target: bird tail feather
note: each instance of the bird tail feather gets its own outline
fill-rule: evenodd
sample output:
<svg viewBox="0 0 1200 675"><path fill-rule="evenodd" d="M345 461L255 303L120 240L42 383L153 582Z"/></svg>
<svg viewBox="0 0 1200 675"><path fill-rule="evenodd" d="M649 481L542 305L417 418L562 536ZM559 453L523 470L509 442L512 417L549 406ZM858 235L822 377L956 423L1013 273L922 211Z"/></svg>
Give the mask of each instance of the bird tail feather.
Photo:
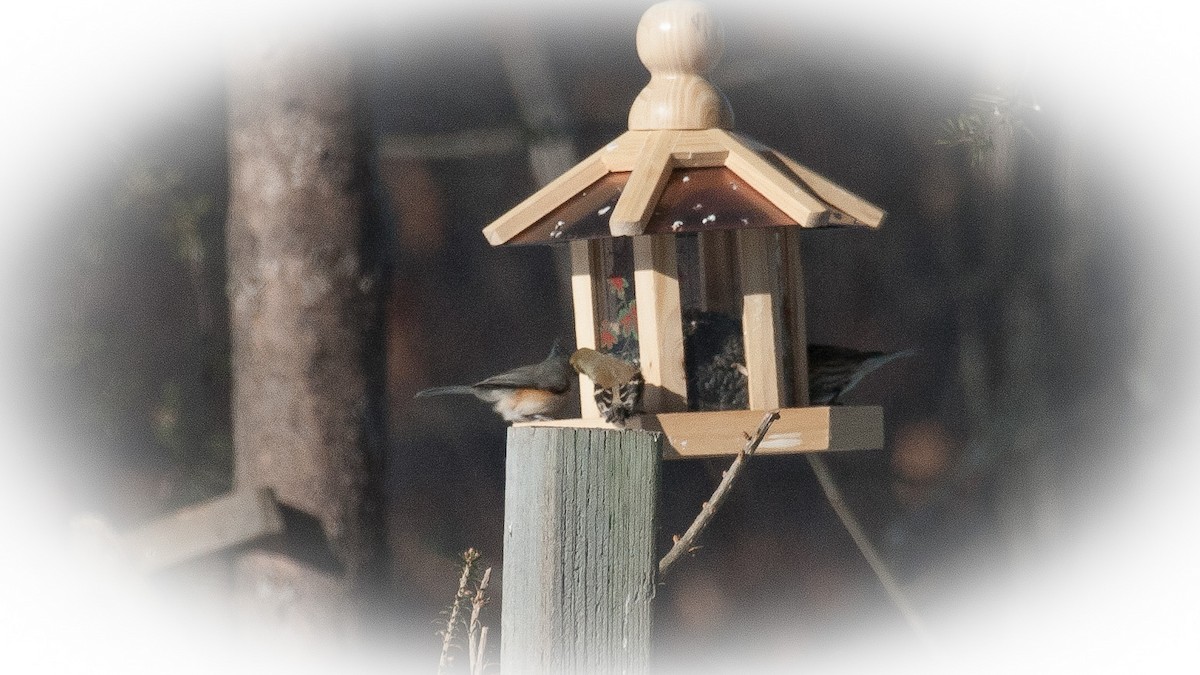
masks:
<svg viewBox="0 0 1200 675"><path fill-rule="evenodd" d="M428 397L444 395L458 395L467 394L474 395L475 391L472 386L462 385L453 385L449 386L442 386L425 389L418 392L414 395L414 398Z"/></svg>
<svg viewBox="0 0 1200 675"><path fill-rule="evenodd" d="M909 357L919 352L918 348L909 348L904 350L886 354L876 357L869 361L869 370L872 371L894 360Z"/></svg>

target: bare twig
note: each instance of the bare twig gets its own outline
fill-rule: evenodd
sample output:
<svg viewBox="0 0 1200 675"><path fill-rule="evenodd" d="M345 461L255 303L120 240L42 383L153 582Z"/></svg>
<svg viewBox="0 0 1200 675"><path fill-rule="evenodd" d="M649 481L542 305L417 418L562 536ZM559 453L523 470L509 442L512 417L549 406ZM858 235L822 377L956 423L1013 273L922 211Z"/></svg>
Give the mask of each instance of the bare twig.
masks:
<svg viewBox="0 0 1200 675"><path fill-rule="evenodd" d="M700 512L683 535L676 537L672 548L659 562L658 570L659 580L665 578L669 570L684 554L693 550L696 541L709 524L712 518L729 493L738 475L766 436L773 422L780 417L779 410L767 412L753 437L747 437L747 443L724 473L722 478L709 500L702 504Z"/></svg>
<svg viewBox="0 0 1200 675"><path fill-rule="evenodd" d="M826 497L836 514L879 580L890 598L915 633L929 650L936 652L936 644L923 622L901 589L895 577L879 555L847 504L827 465L819 454L809 453L806 458L811 466Z"/></svg>
<svg viewBox="0 0 1200 675"><path fill-rule="evenodd" d="M460 607L464 598L470 597L470 592L466 589L474 565L480 555L475 549L470 548L462 554L463 563L462 570L457 591L454 598L443 634L443 643L438 666L438 674L443 675L450 663L451 659L450 653L453 643L455 631L459 620Z"/></svg>
<svg viewBox="0 0 1200 675"><path fill-rule="evenodd" d="M468 630L469 671L471 675L482 675L484 664L483 658L486 645L487 628L480 625L479 617L483 606L487 603L486 592L490 580L491 568L485 570L472 600L472 610Z"/></svg>

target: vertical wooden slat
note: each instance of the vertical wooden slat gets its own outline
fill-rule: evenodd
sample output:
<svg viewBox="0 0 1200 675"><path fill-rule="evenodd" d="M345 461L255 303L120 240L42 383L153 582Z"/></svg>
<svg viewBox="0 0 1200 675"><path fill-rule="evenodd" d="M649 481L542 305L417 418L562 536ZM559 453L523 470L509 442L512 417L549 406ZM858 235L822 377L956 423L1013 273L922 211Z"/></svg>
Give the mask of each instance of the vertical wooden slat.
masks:
<svg viewBox="0 0 1200 675"><path fill-rule="evenodd" d="M634 259L634 279L637 302L640 363L645 382L644 411L654 413L683 411L687 409L680 292L678 279L676 242L671 234L633 237Z"/></svg>
<svg viewBox="0 0 1200 675"><path fill-rule="evenodd" d="M510 427L506 469L501 669L504 673L644 673L649 671L651 612L655 570L655 500L658 487L662 434L637 430L613 430L560 427Z"/></svg>
<svg viewBox="0 0 1200 675"><path fill-rule="evenodd" d="M742 314L744 347L748 377L748 401L750 409L759 410L773 409L782 406L787 387L785 366L783 362L782 316L783 294L778 280L780 275L779 234L775 228L737 230L736 235L740 276L743 295L743 310Z"/></svg>
<svg viewBox="0 0 1200 675"><path fill-rule="evenodd" d="M809 405L808 388L808 377L805 287L801 254L801 233L798 229L786 228L782 234L784 263L783 286L786 298L783 308L783 325L786 330L786 343L788 350L785 360L789 365L791 381L788 391L792 394L781 403L793 406L805 406Z"/></svg>
<svg viewBox="0 0 1200 675"><path fill-rule="evenodd" d="M572 292L576 334L576 346L595 349L597 345L597 323L603 299L595 297L598 289L602 288L602 246L609 245L601 240L579 240L570 242ZM579 383L581 418L600 418L596 405L591 380L580 374Z"/></svg>

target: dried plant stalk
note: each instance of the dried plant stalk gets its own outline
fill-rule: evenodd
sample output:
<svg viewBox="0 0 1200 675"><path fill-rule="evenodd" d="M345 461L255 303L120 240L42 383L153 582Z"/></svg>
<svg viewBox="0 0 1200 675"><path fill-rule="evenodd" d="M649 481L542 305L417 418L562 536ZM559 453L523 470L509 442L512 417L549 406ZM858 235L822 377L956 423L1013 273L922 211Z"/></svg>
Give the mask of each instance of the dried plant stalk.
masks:
<svg viewBox="0 0 1200 675"><path fill-rule="evenodd" d="M472 599L472 610L468 630L468 644L470 675L481 675L484 667L484 654L486 646L487 627L481 626L479 618L483 606L487 603L486 592L490 579L492 568L488 567L484 572L481 580Z"/></svg>
<svg viewBox="0 0 1200 675"><path fill-rule="evenodd" d="M438 675L444 675L452 659L450 655L459 618L462 600L471 596L467 586L475 563L481 555L474 548L470 548L462 554L463 565L457 591L450 609L445 630L443 632L443 642L438 667Z"/></svg>

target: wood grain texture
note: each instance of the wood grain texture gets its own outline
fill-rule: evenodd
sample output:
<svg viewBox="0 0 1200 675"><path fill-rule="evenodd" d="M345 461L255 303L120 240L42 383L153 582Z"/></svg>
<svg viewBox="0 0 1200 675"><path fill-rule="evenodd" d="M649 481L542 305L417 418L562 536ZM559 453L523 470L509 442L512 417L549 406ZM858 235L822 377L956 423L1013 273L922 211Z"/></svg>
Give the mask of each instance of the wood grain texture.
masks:
<svg viewBox="0 0 1200 675"><path fill-rule="evenodd" d="M729 128L733 123L732 111L724 95L703 77L721 57L724 47L721 32L709 9L702 3L689 0L674 0L653 5L643 15L638 25L636 37L638 56L651 74L651 80L640 93L631 107L628 120L630 129L688 129Z"/></svg>
<svg viewBox="0 0 1200 675"><path fill-rule="evenodd" d="M828 211L825 205L769 162L761 155L743 143L739 136L723 131L713 132L721 135L729 152L725 165L736 173L751 186L803 227L816 227L823 224Z"/></svg>
<svg viewBox="0 0 1200 675"><path fill-rule="evenodd" d="M633 237L634 263L634 280L637 303L638 337L640 365L645 382L643 401L645 411L655 413L687 410L687 392L683 345L681 300L678 276L676 240L671 234Z"/></svg>
<svg viewBox="0 0 1200 675"><path fill-rule="evenodd" d="M819 406L780 409L780 419L773 424L767 437L757 451L758 455L873 449L883 447L883 412L880 406ZM695 459L710 457L731 457L745 444L745 434L752 433L767 410L738 410L732 411L671 413L635 416L628 419L624 428L663 432L664 436L663 460ZM613 429L619 428L600 419L569 419L514 424L515 428L532 427L583 427Z"/></svg>
<svg viewBox="0 0 1200 675"><path fill-rule="evenodd" d="M651 132L642 130L636 131L631 130L623 133L604 147L601 151L601 158L610 172L623 172L632 171Z"/></svg>
<svg viewBox="0 0 1200 675"><path fill-rule="evenodd" d="M714 135L708 130L675 130L668 151L674 166L688 168L715 166L723 166L728 153L720 138ZM647 139L655 130L632 130L626 132L604 148L603 159L606 166L612 172L632 171L640 158Z"/></svg>
<svg viewBox="0 0 1200 675"><path fill-rule="evenodd" d="M635 430L515 426L508 431L504 540L501 673L646 673L649 669L651 614L655 569L655 506L659 477L662 435Z"/></svg>
<svg viewBox="0 0 1200 675"><path fill-rule="evenodd" d="M725 143L725 137L719 130L709 129L680 131L672 148L672 156L680 166L718 166L722 164L729 151Z"/></svg>
<svg viewBox="0 0 1200 675"><path fill-rule="evenodd" d="M797 175L816 196L855 219L857 224L876 228L880 226L885 216L885 211L857 196L814 171L800 164L791 158L777 151L769 150L770 153Z"/></svg>
<svg viewBox="0 0 1200 675"><path fill-rule="evenodd" d="M736 230L738 262L742 293L742 323L749 407L753 409L769 410L785 404L789 385L784 360L786 346L783 339L783 301L779 244L781 233L771 229Z"/></svg>
<svg viewBox="0 0 1200 675"><path fill-rule="evenodd" d="M632 168L631 174L610 218L610 231L613 236L632 236L642 234L673 168L670 152L678 133L671 131L651 131Z"/></svg>
<svg viewBox="0 0 1200 675"><path fill-rule="evenodd" d="M579 192L585 190L609 172L601 156L606 151L602 149L585 159L549 184L524 200L487 226L482 232L492 246L503 244Z"/></svg>

